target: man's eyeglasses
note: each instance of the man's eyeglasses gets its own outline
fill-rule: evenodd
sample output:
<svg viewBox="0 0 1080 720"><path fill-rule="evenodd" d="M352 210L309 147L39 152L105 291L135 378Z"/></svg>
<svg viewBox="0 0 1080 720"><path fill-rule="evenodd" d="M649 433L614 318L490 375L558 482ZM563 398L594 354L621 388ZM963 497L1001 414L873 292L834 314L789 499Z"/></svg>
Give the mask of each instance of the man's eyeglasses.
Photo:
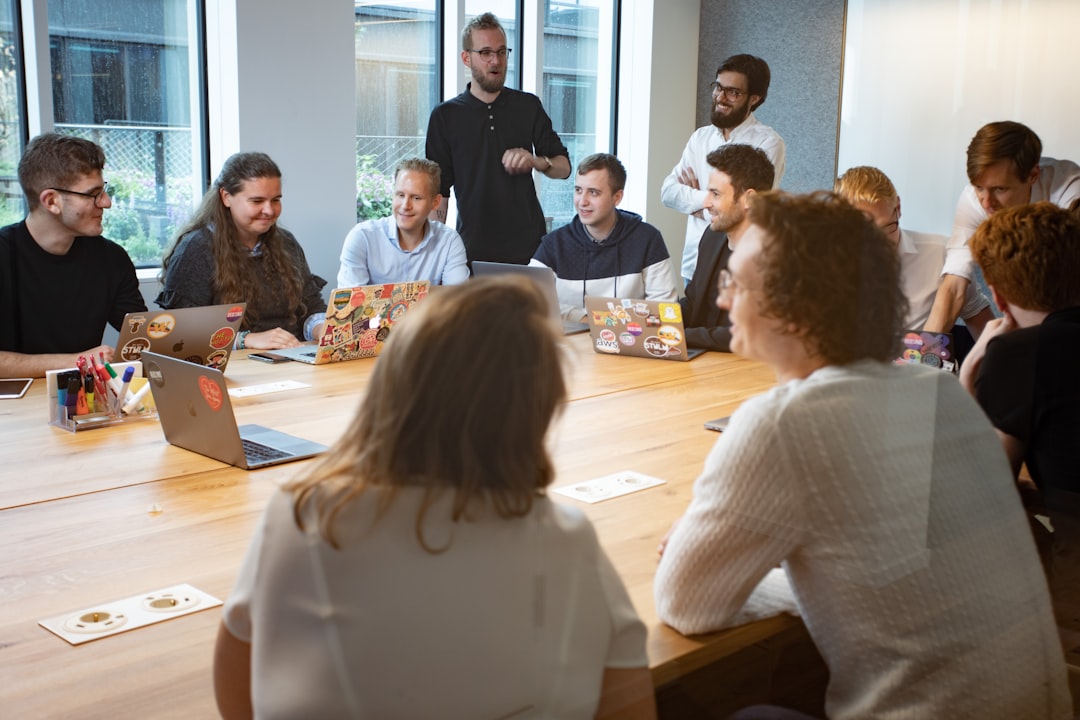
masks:
<svg viewBox="0 0 1080 720"><path fill-rule="evenodd" d="M100 204L102 198L108 195L109 189L109 183L105 182L102 186L101 190L96 193L90 193L60 188L47 188L49 189L58 192L80 196L92 199L95 207L104 207Z"/></svg>
<svg viewBox="0 0 1080 720"><path fill-rule="evenodd" d="M513 49L505 48L500 48L496 50L487 48L479 50L467 50L467 52L478 54L483 61L489 63L497 58L500 60L505 60L511 53Z"/></svg>
<svg viewBox="0 0 1080 720"><path fill-rule="evenodd" d="M709 88L714 95L722 95L730 101L738 101L743 95L748 94L744 91L733 87L727 87L722 85L718 82L713 82L709 83Z"/></svg>
<svg viewBox="0 0 1080 720"><path fill-rule="evenodd" d="M718 293L721 298L729 298L738 286L734 276L727 269L722 269L719 274L718 281Z"/></svg>

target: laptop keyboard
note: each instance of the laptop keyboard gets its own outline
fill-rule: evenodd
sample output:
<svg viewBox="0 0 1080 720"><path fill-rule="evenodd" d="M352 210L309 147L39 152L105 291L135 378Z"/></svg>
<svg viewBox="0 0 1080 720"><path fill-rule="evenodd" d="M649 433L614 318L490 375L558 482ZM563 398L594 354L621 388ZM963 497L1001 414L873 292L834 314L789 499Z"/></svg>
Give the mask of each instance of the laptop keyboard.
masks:
<svg viewBox="0 0 1080 720"><path fill-rule="evenodd" d="M269 461L291 457L292 453L284 451L261 444L245 438L241 438L245 456L250 464Z"/></svg>

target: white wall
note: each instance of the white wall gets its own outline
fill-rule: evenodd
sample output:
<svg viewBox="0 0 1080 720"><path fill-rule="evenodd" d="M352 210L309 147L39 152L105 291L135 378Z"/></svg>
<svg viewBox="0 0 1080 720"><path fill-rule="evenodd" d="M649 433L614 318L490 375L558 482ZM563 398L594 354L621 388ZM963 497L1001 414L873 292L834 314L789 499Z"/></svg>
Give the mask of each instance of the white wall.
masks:
<svg viewBox="0 0 1080 720"><path fill-rule="evenodd" d="M628 181L621 207L641 214L663 234L677 272L684 243L686 216L663 206L660 199L661 184L678 160L689 137L695 128L700 0L626 0L623 5L619 77L618 127L616 153L628 170Z"/></svg>
<svg viewBox="0 0 1080 720"><path fill-rule="evenodd" d="M1045 156L1080 160L1080 136L1076 131L1080 97L1076 92L1080 53L1075 31L1080 27L1080 4L1072 0L1028 0L1019 3L996 0L917 0L901 3L885 0L848 0L848 9L838 165L839 173L855 165L876 165L892 179L902 199L903 225L911 229L949 234L958 196L966 183L966 147L977 130L989 121L1012 120L1028 124L1041 138ZM918 51L898 39L918 37Z"/></svg>
<svg viewBox="0 0 1080 720"><path fill-rule="evenodd" d="M283 172L283 211L280 224L294 233L303 247L312 270L334 287L342 241L355 222L356 161L355 142L356 105L355 90L354 3L350 0L319 0L315 2L267 2L263 0L208 0L207 13L217 18L206 25L222 27L222 32L208 35L211 160L211 174L216 176L225 158L236 151L262 151L274 158Z"/></svg>

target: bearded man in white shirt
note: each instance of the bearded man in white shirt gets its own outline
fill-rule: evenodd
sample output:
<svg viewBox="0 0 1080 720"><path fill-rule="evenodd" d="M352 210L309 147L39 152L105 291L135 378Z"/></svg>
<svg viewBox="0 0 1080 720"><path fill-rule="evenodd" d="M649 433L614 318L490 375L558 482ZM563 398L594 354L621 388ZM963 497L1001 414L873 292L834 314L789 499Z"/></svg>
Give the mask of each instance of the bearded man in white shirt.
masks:
<svg viewBox="0 0 1080 720"><path fill-rule="evenodd" d="M768 64L761 58L746 54L737 54L728 58L718 67L715 81L709 84L712 94L711 124L700 128L691 135L678 162L662 184L661 197L663 205L688 215L681 269L684 284L690 281L697 261L698 243L709 222L705 208L706 189L702 186L708 182L711 169L706 159L709 153L726 144L746 144L764 151L775 168L774 188L779 186L785 167L785 143L775 130L759 122L752 113L766 101L771 78Z"/></svg>

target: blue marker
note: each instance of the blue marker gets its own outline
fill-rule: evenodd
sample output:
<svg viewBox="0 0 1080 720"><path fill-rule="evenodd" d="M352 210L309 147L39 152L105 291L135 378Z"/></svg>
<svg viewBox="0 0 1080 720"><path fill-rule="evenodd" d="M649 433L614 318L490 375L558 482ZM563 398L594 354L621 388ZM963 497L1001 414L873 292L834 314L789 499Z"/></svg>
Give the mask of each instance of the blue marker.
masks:
<svg viewBox="0 0 1080 720"><path fill-rule="evenodd" d="M117 396L114 414L119 415L123 406L127 401L128 389L132 378L134 374L134 367L130 366L125 369L122 379L122 384Z"/></svg>

